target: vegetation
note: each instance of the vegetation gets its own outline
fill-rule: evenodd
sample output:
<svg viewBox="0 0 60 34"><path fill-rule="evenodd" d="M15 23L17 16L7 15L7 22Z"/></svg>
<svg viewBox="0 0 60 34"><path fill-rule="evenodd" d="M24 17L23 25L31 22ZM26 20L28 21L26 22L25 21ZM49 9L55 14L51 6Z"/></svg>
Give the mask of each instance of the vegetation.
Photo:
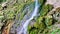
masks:
<svg viewBox="0 0 60 34"><path fill-rule="evenodd" d="M25 20L24 19L27 19L30 18L30 16L34 10L35 7L35 1L34 0L16 0L16 2L14 3L15 0L11 0L8 2L6 7L2 7L2 5L0 5L0 32L2 32L4 34L7 33L7 34L11 33L10 30L13 29L15 33L14 34L16 34L16 33L14 29L18 28L20 25L21 22L20 21L24 20L23 22L25 22ZM53 14L48 14L54 8L53 5L50 5L50 4L45 4L46 0L38 0L38 3L39 3L39 10L38 10L39 11L36 17L38 18L32 20L33 25L30 24L28 25L28 34L55 34L58 31L59 34L60 30L59 30L60 28L58 26L57 27L55 26L56 23L57 25L60 24L60 19L59 19L60 18L60 7L55 10L55 11L53 11ZM3 4L3 2L5 2L6 0L0 0L0 4ZM24 16L28 15L28 17L27 18L24 18ZM11 2L11 4L9 4ZM33 23L33 21L35 22ZM53 28L56 28L56 29ZM3 9L3 8L5 8ZM6 32L6 31L8 31ZM13 5L12 4L13 4ZM56 20L56 21L55 20ZM54 29L54 30L53 30ZM56 30L56 31L55 30Z"/></svg>
<svg viewBox="0 0 60 34"><path fill-rule="evenodd" d="M48 12L49 12L49 10L53 9L51 8L53 6L48 4L48 5L44 5L42 8L40 12L40 17L37 19L36 23L34 23L33 27L30 26L30 27L28 26L28 29L30 34L31 33L32 34L33 33L33 34L36 34L36 33L33 33L35 30L34 28L36 28L37 30L36 30L38 34L40 34L42 31L43 30L49 26L52 25L52 20L53 20L51 15L47 15ZM50 7L49 9L47 8ZM32 31L34 29L34 31ZM31 31L33 32L31 33ZM34 28L33 28L34 27ZM39 32L40 32L40 33Z"/></svg>

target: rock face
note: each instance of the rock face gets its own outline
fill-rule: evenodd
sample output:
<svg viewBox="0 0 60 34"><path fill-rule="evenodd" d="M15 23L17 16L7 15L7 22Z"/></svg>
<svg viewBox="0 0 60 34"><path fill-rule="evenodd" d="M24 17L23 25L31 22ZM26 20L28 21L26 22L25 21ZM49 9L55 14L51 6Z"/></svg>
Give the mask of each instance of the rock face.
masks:
<svg viewBox="0 0 60 34"><path fill-rule="evenodd" d="M51 4L55 7L60 7L60 0L47 0L46 4Z"/></svg>
<svg viewBox="0 0 60 34"><path fill-rule="evenodd" d="M2 3L2 7L3 7L7 6L7 2L3 2L5 3Z"/></svg>

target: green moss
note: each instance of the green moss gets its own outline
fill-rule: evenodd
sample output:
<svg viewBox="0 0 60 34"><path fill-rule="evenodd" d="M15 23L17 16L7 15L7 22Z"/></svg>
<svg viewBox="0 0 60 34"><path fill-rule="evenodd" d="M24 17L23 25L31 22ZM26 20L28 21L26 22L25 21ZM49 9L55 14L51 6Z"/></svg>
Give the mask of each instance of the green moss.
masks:
<svg viewBox="0 0 60 34"><path fill-rule="evenodd" d="M41 10L40 12L40 16L45 16L47 14L48 10L48 6L46 5L44 5Z"/></svg>
<svg viewBox="0 0 60 34"><path fill-rule="evenodd" d="M33 29L30 33L31 34L38 34L38 30L37 29Z"/></svg>
<svg viewBox="0 0 60 34"><path fill-rule="evenodd" d="M50 34L57 34L55 33L60 34L60 29L59 29L52 31L52 33Z"/></svg>
<svg viewBox="0 0 60 34"><path fill-rule="evenodd" d="M29 7L27 6L35 4L34 3L34 2L30 0L24 3L23 1L23 3L18 5L16 3L15 6L17 10L16 11L17 16L16 14L16 18L22 20L25 14L24 11L25 13L24 9L27 7L25 6ZM32 9L31 6L29 10L32 11L33 7ZM20 18L17 17L18 14L20 14Z"/></svg>
<svg viewBox="0 0 60 34"><path fill-rule="evenodd" d="M42 28L43 30L45 26L43 22L41 21L43 21L43 17L40 17L36 23L34 24L34 28L35 27L42 30Z"/></svg>
<svg viewBox="0 0 60 34"><path fill-rule="evenodd" d="M48 8L48 11L52 10L54 8L53 5L49 4L47 4Z"/></svg>
<svg viewBox="0 0 60 34"><path fill-rule="evenodd" d="M15 15L16 13L16 19L19 19L18 16L18 14L21 14L20 18L21 20L23 18L24 14L22 12L24 11L22 11L25 5L25 3L21 3L23 4L15 5L16 9Z"/></svg>
<svg viewBox="0 0 60 34"><path fill-rule="evenodd" d="M46 1L47 0L38 0L41 5L43 5Z"/></svg>
<svg viewBox="0 0 60 34"><path fill-rule="evenodd" d="M14 12L13 11L9 11L11 12L7 15L8 19L13 19L14 17Z"/></svg>
<svg viewBox="0 0 60 34"><path fill-rule="evenodd" d="M20 20L22 20L25 14L23 13L21 13Z"/></svg>
<svg viewBox="0 0 60 34"><path fill-rule="evenodd" d="M8 19L14 19L15 12L12 10L7 10L5 11L4 12L5 18Z"/></svg>
<svg viewBox="0 0 60 34"><path fill-rule="evenodd" d="M49 11L53 9L53 6L49 4L46 5L45 4L42 8L40 12L40 16L45 16Z"/></svg>
<svg viewBox="0 0 60 34"><path fill-rule="evenodd" d="M47 15L45 18L45 24L48 26L52 25L52 20L53 20L51 15Z"/></svg>
<svg viewBox="0 0 60 34"><path fill-rule="evenodd" d="M35 30L39 32L37 34L48 34L48 33L46 33L48 30L44 30L45 28L47 28L47 27L45 27L46 25L49 26L52 25L52 16L51 15L46 16L49 11L52 10L53 6L48 4L47 5L43 5L43 6L40 12L40 17L38 17L38 18L34 24L33 27L37 28L38 30ZM30 29L31 29L31 26L30 26ZM30 32L30 30L28 30ZM44 31L42 31L43 29ZM39 33L42 32L42 33ZM43 0L42 0L43 1ZM39 30L39 31L38 30ZM34 31L33 31L34 32ZM31 34L32 34L32 33ZM34 33L35 34L35 33Z"/></svg>
<svg viewBox="0 0 60 34"><path fill-rule="evenodd" d="M4 18L3 12L0 11L0 20Z"/></svg>
<svg viewBox="0 0 60 34"><path fill-rule="evenodd" d="M16 6L17 11L16 9L16 14L17 14L23 11L20 11L24 9L23 8L25 5L25 3L21 4Z"/></svg>
<svg viewBox="0 0 60 34"><path fill-rule="evenodd" d="M33 3L35 1L29 0L26 2L26 5L29 5Z"/></svg>
<svg viewBox="0 0 60 34"><path fill-rule="evenodd" d="M37 18L39 19L35 22L37 23L34 23L33 27L31 26L29 26L28 30L30 33L28 34L39 34L39 32L41 32L45 27L44 23L43 22L43 17L39 17L41 18ZM34 30L34 28L35 28L35 29Z"/></svg>
<svg viewBox="0 0 60 34"><path fill-rule="evenodd" d="M28 26L28 28L29 34L37 34L38 32L37 33L38 29L33 26Z"/></svg>
<svg viewBox="0 0 60 34"><path fill-rule="evenodd" d="M49 29L47 28L48 29L44 29L43 34L49 34L48 31L49 33Z"/></svg>
<svg viewBox="0 0 60 34"><path fill-rule="evenodd" d="M31 30L32 26L28 26L28 31Z"/></svg>
<svg viewBox="0 0 60 34"><path fill-rule="evenodd" d="M31 34L38 34L39 30L39 29L34 27L33 25L33 27L29 26L28 29L28 33Z"/></svg>

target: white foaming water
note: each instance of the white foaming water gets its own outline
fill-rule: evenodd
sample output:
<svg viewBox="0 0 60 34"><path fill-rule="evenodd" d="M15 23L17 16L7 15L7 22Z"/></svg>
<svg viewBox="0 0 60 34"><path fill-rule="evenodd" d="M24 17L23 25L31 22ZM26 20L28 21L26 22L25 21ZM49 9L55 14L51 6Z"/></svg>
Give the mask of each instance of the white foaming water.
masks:
<svg viewBox="0 0 60 34"><path fill-rule="evenodd" d="M38 4L38 0L35 0L35 7L34 11L29 19L27 20L26 21L23 25L22 29L18 32L17 33L17 34L21 34L23 31L23 34L28 34L26 33L27 31L27 27L29 23L36 15L38 11L39 5Z"/></svg>

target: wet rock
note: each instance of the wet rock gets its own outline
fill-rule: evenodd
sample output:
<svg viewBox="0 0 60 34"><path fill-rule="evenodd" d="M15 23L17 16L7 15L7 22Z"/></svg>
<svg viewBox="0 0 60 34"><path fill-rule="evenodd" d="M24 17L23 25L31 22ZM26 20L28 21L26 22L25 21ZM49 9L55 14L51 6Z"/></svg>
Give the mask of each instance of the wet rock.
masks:
<svg viewBox="0 0 60 34"><path fill-rule="evenodd" d="M58 22L60 22L60 7L58 7L58 9L57 7L55 11L53 11L54 13L53 14L53 18Z"/></svg>

